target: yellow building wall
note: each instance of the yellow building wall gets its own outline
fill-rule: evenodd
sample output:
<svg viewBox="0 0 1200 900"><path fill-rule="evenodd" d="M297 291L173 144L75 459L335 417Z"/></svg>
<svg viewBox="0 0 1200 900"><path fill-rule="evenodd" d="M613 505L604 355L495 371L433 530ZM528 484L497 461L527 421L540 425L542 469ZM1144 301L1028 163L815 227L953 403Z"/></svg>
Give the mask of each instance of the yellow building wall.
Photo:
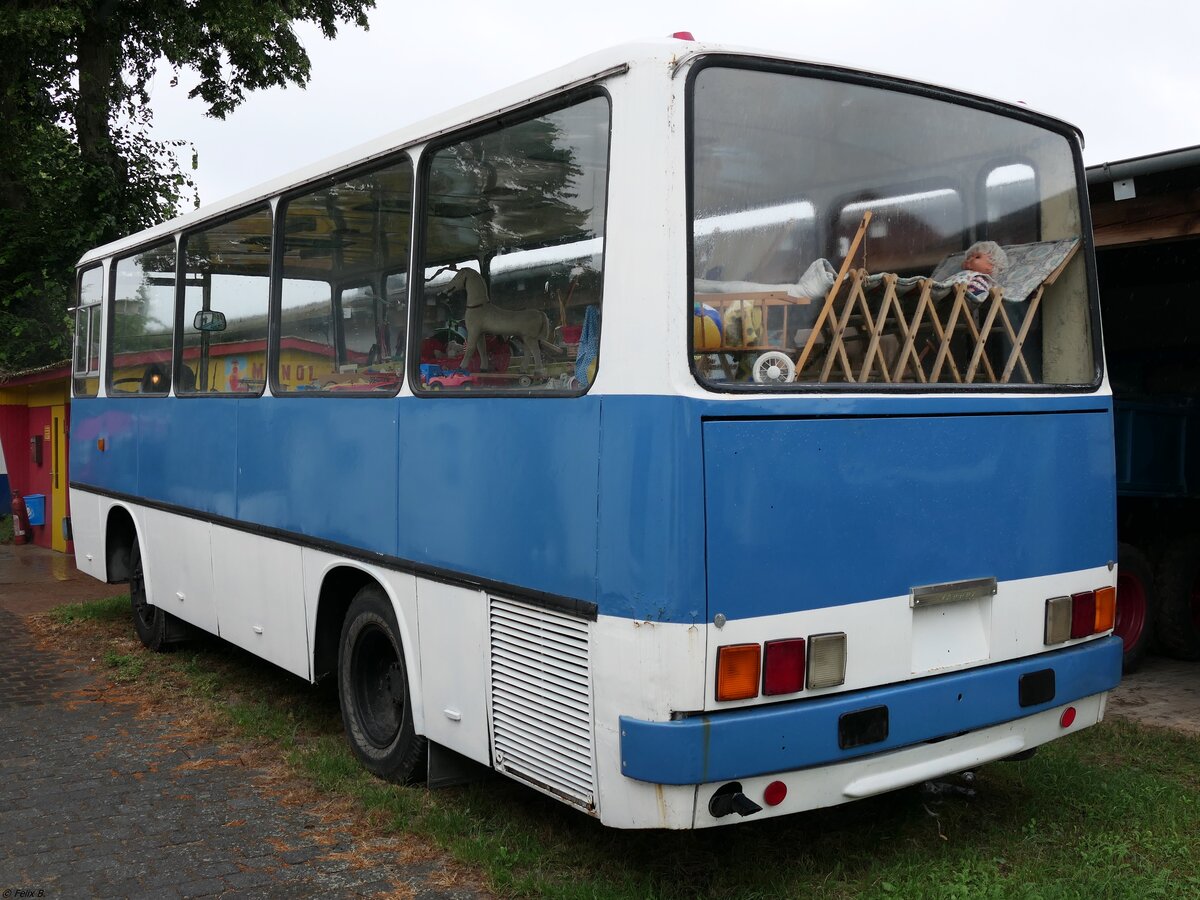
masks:
<svg viewBox="0 0 1200 900"><path fill-rule="evenodd" d="M69 402L69 380L63 379L57 381L11 387L0 387L0 405L22 405L28 407L45 407L65 404Z"/></svg>

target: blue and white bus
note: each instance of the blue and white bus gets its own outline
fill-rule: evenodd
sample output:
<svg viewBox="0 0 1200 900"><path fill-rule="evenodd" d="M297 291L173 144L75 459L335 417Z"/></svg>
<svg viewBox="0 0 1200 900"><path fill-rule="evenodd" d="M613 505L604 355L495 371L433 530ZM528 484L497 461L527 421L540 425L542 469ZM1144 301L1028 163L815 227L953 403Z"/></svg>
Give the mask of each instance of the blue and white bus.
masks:
<svg viewBox="0 0 1200 900"><path fill-rule="evenodd" d="M1121 670L1121 640L1114 636L1115 536L1111 397L1104 374L1079 134L1052 117L928 85L693 41L631 45L599 54L85 255L79 265L70 491L77 564L102 581L129 581L136 629L147 646L160 649L199 627L306 679L336 678L349 745L370 771L395 781L444 772L461 755L622 828L700 828L838 804L1017 755L1098 722ZM966 249L987 240L995 267L980 293L961 274Z"/></svg>

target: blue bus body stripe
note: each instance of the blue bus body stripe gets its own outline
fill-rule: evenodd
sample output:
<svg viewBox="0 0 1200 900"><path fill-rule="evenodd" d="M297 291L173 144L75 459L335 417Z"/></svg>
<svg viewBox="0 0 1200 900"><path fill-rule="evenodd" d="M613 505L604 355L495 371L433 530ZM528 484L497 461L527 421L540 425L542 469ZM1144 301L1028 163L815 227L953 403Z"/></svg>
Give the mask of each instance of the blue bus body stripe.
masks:
<svg viewBox="0 0 1200 900"><path fill-rule="evenodd" d="M290 398L94 398L75 403L71 436L72 482L381 554L451 572L596 604L600 615L692 624L720 612L733 619L896 596L916 585L985 576L1014 579L1092 568L1113 558L1114 495L1110 403L1106 396L767 397L738 402L715 398L587 395L582 397Z"/></svg>
<svg viewBox="0 0 1200 900"><path fill-rule="evenodd" d="M1121 680L1122 640L1112 636L1048 654L854 693L655 723L621 716L620 720L622 773L645 782L678 785L717 782L829 764L1004 723L1112 689ZM889 733L884 741L848 750L838 748L838 720L841 715L882 705L889 707ZM1049 703L1021 708L1017 696L1020 675L1049 668L1055 671L1056 696Z"/></svg>

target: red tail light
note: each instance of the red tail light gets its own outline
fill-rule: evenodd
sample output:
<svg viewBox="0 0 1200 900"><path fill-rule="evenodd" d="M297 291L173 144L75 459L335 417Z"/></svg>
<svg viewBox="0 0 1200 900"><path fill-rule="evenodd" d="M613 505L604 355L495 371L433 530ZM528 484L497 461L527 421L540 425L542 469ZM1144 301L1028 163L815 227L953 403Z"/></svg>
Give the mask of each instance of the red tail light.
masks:
<svg viewBox="0 0 1200 900"><path fill-rule="evenodd" d="M1087 591L1072 595L1072 618L1070 635L1072 639L1088 636L1094 633L1096 613L1096 600L1094 591Z"/></svg>
<svg viewBox="0 0 1200 900"><path fill-rule="evenodd" d="M763 695L778 695L798 692L803 689L805 662L805 641L801 638L771 641L765 644Z"/></svg>

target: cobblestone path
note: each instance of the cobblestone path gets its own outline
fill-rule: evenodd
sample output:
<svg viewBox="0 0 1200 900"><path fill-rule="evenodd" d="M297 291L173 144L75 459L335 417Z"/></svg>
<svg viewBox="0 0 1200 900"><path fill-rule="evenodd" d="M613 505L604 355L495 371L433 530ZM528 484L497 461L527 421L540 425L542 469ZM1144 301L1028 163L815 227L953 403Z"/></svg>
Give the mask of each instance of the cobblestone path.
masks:
<svg viewBox="0 0 1200 900"><path fill-rule="evenodd" d="M38 649L22 618L0 609L0 854L0 889L5 897L236 896L271 897L323 896L478 897L477 891L445 882L436 854L405 849L402 838L381 839L363 847L346 831L346 818L334 810L281 804L264 771L249 767L232 754L182 740L169 715L141 716L135 704L110 700L101 681L88 672L89 660Z"/></svg>

